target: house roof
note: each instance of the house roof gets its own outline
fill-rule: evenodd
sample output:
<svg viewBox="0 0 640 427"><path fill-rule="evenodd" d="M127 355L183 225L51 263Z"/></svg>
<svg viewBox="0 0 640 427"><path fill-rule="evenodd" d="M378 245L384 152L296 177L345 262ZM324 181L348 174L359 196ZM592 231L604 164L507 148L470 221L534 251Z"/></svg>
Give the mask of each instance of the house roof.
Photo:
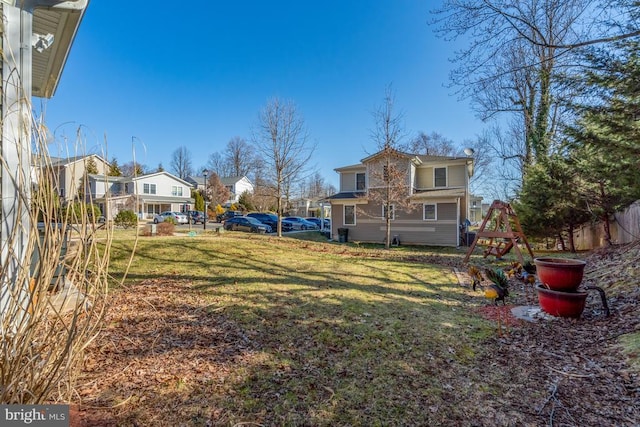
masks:
<svg viewBox="0 0 640 427"><path fill-rule="evenodd" d="M236 176L232 177L220 177L220 180L223 185L232 185L244 179L246 179L250 183L252 182L245 176ZM193 176L189 175L186 179L198 185L204 185L204 176Z"/></svg>
<svg viewBox="0 0 640 427"><path fill-rule="evenodd" d="M67 157L50 157L51 166L54 167L67 165L72 163L77 162L89 157L95 157L106 164L110 163L100 156L96 154L88 154L86 155L75 156Z"/></svg>
<svg viewBox="0 0 640 427"><path fill-rule="evenodd" d="M326 198L321 200L334 200L355 199L359 199L366 198L366 192L341 192L336 194L335 194Z"/></svg>
<svg viewBox="0 0 640 427"><path fill-rule="evenodd" d="M365 165L361 164L350 165L333 169L337 172L346 172L351 171L364 170L366 169Z"/></svg>
<svg viewBox="0 0 640 427"><path fill-rule="evenodd" d="M23 8L33 10L32 30L34 34L45 36L53 34L53 41L49 47L42 49L32 49L32 96L51 98L56 90L78 28L90 0L55 1L49 0L29 0L21 2Z"/></svg>
<svg viewBox="0 0 640 427"><path fill-rule="evenodd" d="M135 181L144 179L149 178L160 175L165 175L188 186L191 186L191 183L188 182L166 171L160 171L158 172L137 176L135 177L131 177L132 180Z"/></svg>
<svg viewBox="0 0 640 427"><path fill-rule="evenodd" d="M448 189L440 189L426 190L420 191L412 195L410 198L412 201L429 199L447 197L465 197L465 188L450 188Z"/></svg>

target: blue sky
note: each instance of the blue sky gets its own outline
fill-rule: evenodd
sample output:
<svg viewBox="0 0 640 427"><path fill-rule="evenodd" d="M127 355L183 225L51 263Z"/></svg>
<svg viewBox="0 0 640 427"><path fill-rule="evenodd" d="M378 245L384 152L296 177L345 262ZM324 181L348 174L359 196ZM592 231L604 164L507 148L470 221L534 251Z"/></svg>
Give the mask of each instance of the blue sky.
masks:
<svg viewBox="0 0 640 427"><path fill-rule="evenodd" d="M195 170L201 171L211 153L222 150L235 135L250 140L260 110L272 96L294 101L307 124L310 140L318 146L313 163L329 183L338 184L334 168L356 163L376 149L370 135L374 124L372 113L382 102L386 88L390 83L395 92L397 112L403 112L406 134L437 132L458 143L477 137L485 125L474 117L466 101L461 101L446 87L454 46L435 37L427 22L434 2L414 0L361 0L312 2L296 0L216 2L206 1L186 2L93 0L86 11L56 93L51 100L34 100L37 110L44 109L44 119L59 141L75 141L75 131L80 125L87 139L87 150L118 159L120 165L132 160L134 148L137 161L155 169L160 163L169 171L172 152L183 144L189 149Z"/></svg>

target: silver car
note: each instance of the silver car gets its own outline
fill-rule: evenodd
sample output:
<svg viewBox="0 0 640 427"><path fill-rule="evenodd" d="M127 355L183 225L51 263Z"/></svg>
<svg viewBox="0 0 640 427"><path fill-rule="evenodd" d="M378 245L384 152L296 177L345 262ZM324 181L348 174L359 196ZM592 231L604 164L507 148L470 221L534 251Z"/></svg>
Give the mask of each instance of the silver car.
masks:
<svg viewBox="0 0 640 427"><path fill-rule="evenodd" d="M189 221L188 217L184 214L179 212L171 211L166 211L159 214L155 215L153 222L156 224L163 222L169 217L173 219L177 224L187 224Z"/></svg>

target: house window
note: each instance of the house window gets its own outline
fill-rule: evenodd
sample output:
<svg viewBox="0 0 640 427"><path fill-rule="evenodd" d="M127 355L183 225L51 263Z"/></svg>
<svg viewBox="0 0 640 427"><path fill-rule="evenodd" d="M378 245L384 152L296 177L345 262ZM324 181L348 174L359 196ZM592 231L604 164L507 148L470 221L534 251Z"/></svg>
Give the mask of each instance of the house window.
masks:
<svg viewBox="0 0 640 427"><path fill-rule="evenodd" d="M437 220L437 204L424 204L423 207L423 219L433 221Z"/></svg>
<svg viewBox="0 0 640 427"><path fill-rule="evenodd" d="M356 176L356 189L357 191L361 191L365 190L365 173L357 173Z"/></svg>
<svg viewBox="0 0 640 427"><path fill-rule="evenodd" d="M445 167L441 168L434 168L434 186L437 187L447 187L446 172L447 171Z"/></svg>
<svg viewBox="0 0 640 427"><path fill-rule="evenodd" d="M355 205L345 205L344 208L344 225L356 225L356 209Z"/></svg>
<svg viewBox="0 0 640 427"><path fill-rule="evenodd" d="M394 205L392 204L389 205L390 209L390 219L393 220L395 219L395 212ZM387 210L387 206L388 205L384 204L382 206L382 218L385 219L386 219Z"/></svg>
<svg viewBox="0 0 640 427"><path fill-rule="evenodd" d="M182 196L183 194L183 190L182 186L172 186L172 196Z"/></svg>
<svg viewBox="0 0 640 427"><path fill-rule="evenodd" d="M146 183L143 186L143 193L146 194L156 194L156 184L152 184Z"/></svg>

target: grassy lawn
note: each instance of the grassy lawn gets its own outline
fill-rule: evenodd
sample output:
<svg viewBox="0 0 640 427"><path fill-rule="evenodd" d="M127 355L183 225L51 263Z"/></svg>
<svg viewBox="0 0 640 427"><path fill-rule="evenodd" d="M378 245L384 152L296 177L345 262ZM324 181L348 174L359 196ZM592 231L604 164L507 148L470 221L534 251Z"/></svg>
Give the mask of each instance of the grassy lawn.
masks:
<svg viewBox="0 0 640 427"><path fill-rule="evenodd" d="M486 392L491 385L474 385L470 378L476 374L478 342L495 332L495 325L481 318L472 308L488 302L459 284L450 267L425 263L433 253L426 249L395 248L390 252L380 249L238 233L218 235L141 238L125 286L114 290L114 304L107 327L90 353L86 380L101 392L78 391L92 397L89 406L110 407L118 425L232 425L243 422L258 425L416 425L455 424L455 419L468 419L470 408L455 405L470 394ZM110 273L121 279L134 241L123 232L114 238ZM435 255L458 260L465 254L449 248ZM125 380L125 372L141 372L139 381Z"/></svg>

